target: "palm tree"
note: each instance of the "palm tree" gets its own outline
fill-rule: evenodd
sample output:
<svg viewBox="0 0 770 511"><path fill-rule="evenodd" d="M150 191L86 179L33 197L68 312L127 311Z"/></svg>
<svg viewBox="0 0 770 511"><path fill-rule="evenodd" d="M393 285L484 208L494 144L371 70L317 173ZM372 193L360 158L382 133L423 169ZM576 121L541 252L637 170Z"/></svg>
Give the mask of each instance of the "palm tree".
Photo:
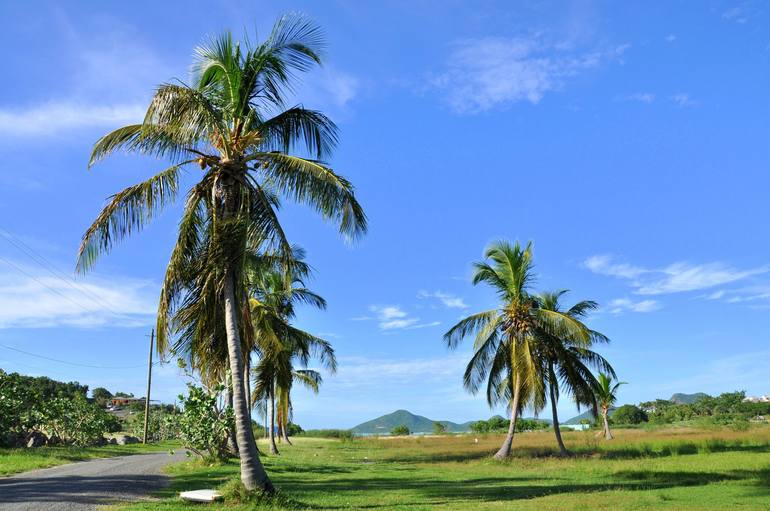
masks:
<svg viewBox="0 0 770 511"><path fill-rule="evenodd" d="M540 338L540 348L545 366L545 373L551 407L554 432L561 455L568 455L569 451L565 447L561 434L557 409L560 385L572 395L579 411L581 406L596 407L593 390L598 383L591 371L591 367L615 375L614 371L610 364L599 354L590 349L595 343L608 343L610 339L598 332L589 329L588 339L581 337L577 339L544 334ZM562 291L541 293L537 298L540 309L563 313L581 323L588 313L599 308L595 301L580 301L565 311L561 307L560 300L568 291Z"/></svg>
<svg viewBox="0 0 770 511"><path fill-rule="evenodd" d="M601 412L603 423L603 430L600 434L604 434L606 440L612 440L613 438L609 425L608 417L610 409L617 399L617 392L620 386L626 384L626 382L618 382L612 385L613 377L601 372L598 377L598 385L594 388L596 402Z"/></svg>
<svg viewBox="0 0 770 511"><path fill-rule="evenodd" d="M270 452L276 454L278 450L275 441L275 420L277 415L279 428L285 438L291 406L290 394L293 382L297 381L317 392L322 377L315 370L296 370L294 366L297 361L306 367L312 357L317 357L330 372L336 371L336 360L334 351L328 342L290 325L295 316L295 304L301 302L323 310L326 306L325 300L305 287L304 280L310 276L310 269L304 262L304 252L294 247L291 268L287 273L279 270L272 261L255 265L249 273L253 296L250 300L250 322L255 340L254 348L259 356L259 362L254 371L256 385L254 396L256 400L265 399L269 404L270 423L268 436ZM276 415L276 399L278 403L278 412Z"/></svg>
<svg viewBox="0 0 770 511"><path fill-rule="evenodd" d="M266 40L256 45L236 43L229 32L196 49L193 85L178 83L159 85L142 123L120 128L102 137L93 147L89 167L119 149L171 160L174 165L143 182L129 187L113 196L84 236L78 256L78 269L88 271L100 253L109 252L114 243L139 230L178 197L181 175L197 164L202 175L187 195L177 241L170 258L161 293L157 320L158 352L166 352L169 338L175 333L174 311L184 302L207 299L205 305L218 311L208 316L221 318L232 381L237 440L240 453L241 479L246 488L272 491L272 485L258 457L245 395L242 316L246 299L243 272L245 254L269 247L288 257L290 247L277 216L279 195L313 206L323 217L337 221L342 234L352 237L365 233L367 221L350 184L321 161L330 155L337 141L336 125L322 113L297 106L286 109L284 97L292 87L296 74L319 64L323 38L319 28L302 16L290 15L279 18ZM288 153L304 149L313 156L306 158Z"/></svg>
<svg viewBox="0 0 770 511"><path fill-rule="evenodd" d="M511 415L507 437L494 458L502 459L510 456L517 418L525 403L541 409L545 400L543 366L538 348L538 337L542 332L556 336L587 340L589 336L588 330L578 321L564 313L539 308L538 299L530 294L530 286L534 279L531 242L522 248L518 242L512 245L505 241L491 243L484 256L488 261L474 263L473 285L484 282L495 290L501 303L497 308L474 314L462 320L443 336L448 348L456 348L464 338L475 334L474 353L465 371L464 386L472 393L476 393L484 381L487 381L487 400L491 407L502 401L508 403Z"/></svg>

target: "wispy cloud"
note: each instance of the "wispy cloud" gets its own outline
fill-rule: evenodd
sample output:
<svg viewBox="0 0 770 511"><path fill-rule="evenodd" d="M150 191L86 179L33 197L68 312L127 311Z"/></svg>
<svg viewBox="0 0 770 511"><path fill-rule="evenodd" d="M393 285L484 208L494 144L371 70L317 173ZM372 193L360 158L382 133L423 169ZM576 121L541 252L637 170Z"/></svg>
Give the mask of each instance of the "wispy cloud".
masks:
<svg viewBox="0 0 770 511"><path fill-rule="evenodd" d="M745 23L749 20L749 16L747 11L745 7L740 6L736 6L722 12L722 18L729 21L741 24Z"/></svg>
<svg viewBox="0 0 770 511"><path fill-rule="evenodd" d="M142 121L150 95L157 84L172 79L178 70L166 64L154 49L146 45L132 27L122 25L119 20L110 21L109 28L99 35L100 45L92 45L92 37L83 37L62 14L61 24L65 25L61 33L54 34L63 48L60 54L69 68L78 70L76 74L62 77L51 96L27 99L22 103L12 103L7 100L0 104L0 134L6 137L25 138L54 135L91 128L105 129Z"/></svg>
<svg viewBox="0 0 770 511"><path fill-rule="evenodd" d="M373 305L368 308L374 314L374 318L365 317L353 318L358 320L375 319L378 323L380 330L416 329L431 327L440 325L440 321L424 322L420 322L420 318L412 316L398 306L394 305Z"/></svg>
<svg viewBox="0 0 770 511"><path fill-rule="evenodd" d="M583 51L572 50L570 45L546 42L540 37L491 38L471 39L455 43L447 65L446 70L431 79L431 87L443 92L450 107L457 113L477 113L523 101L536 105L549 92L562 88L567 79L598 66L605 62L619 59L629 45L623 45L608 49Z"/></svg>
<svg viewBox="0 0 770 511"><path fill-rule="evenodd" d="M463 309L469 307L462 298L442 291L429 292L424 290L420 290L417 295L417 299L438 299L446 308L458 308Z"/></svg>
<svg viewBox="0 0 770 511"><path fill-rule="evenodd" d="M636 301L626 298L619 298L611 301L607 307L607 311L613 314L620 314L624 312L640 312L638 313L652 312L660 309L661 307L659 302L655 300L644 300Z"/></svg>
<svg viewBox="0 0 770 511"><path fill-rule="evenodd" d="M62 326L87 328L108 325L115 327L133 327L151 324L156 308L156 287L149 282L135 279L113 278L106 280L95 278L76 282L54 277L36 268L12 261L0 260L0 328L36 328Z"/></svg>
<svg viewBox="0 0 770 511"><path fill-rule="evenodd" d="M676 39L677 38L676 35L672 34L670 34L665 37L666 42L671 43L673 43Z"/></svg>
<svg viewBox="0 0 770 511"><path fill-rule="evenodd" d="M0 109L0 134L8 136L51 135L65 131L93 127L112 128L126 124L141 122L146 108L140 104L98 105L80 104L72 102L50 102L17 109Z"/></svg>
<svg viewBox="0 0 770 511"><path fill-rule="evenodd" d="M584 262L584 266L594 273L607 275L627 280L634 289L636 294L645 295L659 295L701 290L735 282L757 275L767 273L770 269L766 266L744 270L737 269L723 263L717 262L695 265L685 262L677 262L662 268L645 268L625 263L615 263L611 256L603 255L591 256Z"/></svg>
<svg viewBox="0 0 770 511"><path fill-rule="evenodd" d="M467 363L468 355L460 353L433 358L397 359L375 359L359 357L343 357L339 359L339 368L333 382L342 386L359 388L367 385L380 386L384 378L390 384L402 385L416 384L419 380L424 383L427 378L433 381L461 381L461 376L463 369Z"/></svg>
<svg viewBox="0 0 770 511"><path fill-rule="evenodd" d="M690 107L697 106L698 102L692 99L689 94L685 93L679 93L669 96L669 99L680 108Z"/></svg>
<svg viewBox="0 0 770 511"><path fill-rule="evenodd" d="M656 98L655 94L647 92L638 92L640 93L635 93L616 97L616 100L621 101L628 101L646 103L648 104L653 102Z"/></svg>

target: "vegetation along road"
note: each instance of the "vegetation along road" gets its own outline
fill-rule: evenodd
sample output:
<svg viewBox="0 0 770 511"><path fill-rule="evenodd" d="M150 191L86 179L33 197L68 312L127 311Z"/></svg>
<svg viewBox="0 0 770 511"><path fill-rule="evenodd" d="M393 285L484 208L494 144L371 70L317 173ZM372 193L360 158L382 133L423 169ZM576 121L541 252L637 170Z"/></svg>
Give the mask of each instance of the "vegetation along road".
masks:
<svg viewBox="0 0 770 511"><path fill-rule="evenodd" d="M118 501L128 501L142 498L167 485L169 481L167 477L161 474L161 469L168 464L186 459L184 451L178 451L172 455L164 452L86 461L35 471L0 479L0 510L5 511L48 510L53 511L76 511L97 509L101 506Z"/></svg>

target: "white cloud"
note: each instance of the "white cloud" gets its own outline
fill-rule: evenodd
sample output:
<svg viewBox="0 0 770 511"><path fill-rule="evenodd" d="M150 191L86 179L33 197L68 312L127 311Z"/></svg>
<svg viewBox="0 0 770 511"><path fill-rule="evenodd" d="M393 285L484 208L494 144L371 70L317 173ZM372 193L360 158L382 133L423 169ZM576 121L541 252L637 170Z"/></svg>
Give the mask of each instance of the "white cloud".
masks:
<svg viewBox="0 0 770 511"><path fill-rule="evenodd" d="M594 273L612 276L628 280L634 289L636 294L645 295L656 295L678 293L706 289L738 281L770 271L769 267L762 267L745 270L739 270L718 262L695 265L684 262L677 262L662 268L652 269L644 268L624 263L615 263L611 256L603 255L589 257L583 265Z"/></svg>
<svg viewBox="0 0 770 511"><path fill-rule="evenodd" d="M416 317L412 317L398 306L391 305L381 306L373 305L369 307L370 311L375 314L380 330L417 329L431 327L440 325L439 321L420 323L420 318Z"/></svg>
<svg viewBox="0 0 770 511"><path fill-rule="evenodd" d="M660 271L665 274L664 278L639 286L638 293L650 295L672 293L704 289L741 280L751 276L762 274L769 270L765 267L747 270L738 270L720 263L713 263L698 265L690 265L686 263L675 263Z"/></svg>
<svg viewBox="0 0 770 511"><path fill-rule="evenodd" d="M334 378L334 384L360 389L366 386L381 386L381 381L388 381L390 385L411 384L428 380L445 382L452 381L461 382L462 372L470 356L462 352L441 357L417 359L375 359L359 357L340 357L338 371ZM376 378L371 377L376 374Z"/></svg>
<svg viewBox="0 0 770 511"><path fill-rule="evenodd" d="M468 39L456 43L445 71L431 80L431 86L444 92L447 101L452 109L458 113L476 113L525 101L536 104L549 92L560 89L568 78L597 67L603 62L619 58L628 46L619 46L608 51L593 51L577 52L569 50L569 45L549 44L538 38L499 38Z"/></svg>
<svg viewBox="0 0 770 511"><path fill-rule="evenodd" d="M107 325L115 327L135 327L151 324L156 311L157 287L146 281L121 278L100 279L96 278L76 282L54 277L35 268L11 261L0 260L0 328L35 328L65 326L85 328Z"/></svg>
<svg viewBox="0 0 770 511"><path fill-rule="evenodd" d="M109 28L98 34L82 35L65 19L61 21L66 27L63 33L52 34L60 48L62 63L66 68L77 72L63 74L58 80L58 85L50 96L31 98L23 103L11 103L7 100L0 105L0 135L33 139L37 136L48 136L91 128L106 130L142 120L152 92L159 83L169 81L183 69L170 66L161 59L154 49L144 43L133 27L124 25L118 20L111 20ZM92 44L95 38L99 40L99 45Z"/></svg>
<svg viewBox="0 0 770 511"><path fill-rule="evenodd" d="M698 103L690 97L690 95L686 93L679 93L669 96L669 99L678 106L682 108L696 106Z"/></svg>
<svg viewBox="0 0 770 511"><path fill-rule="evenodd" d="M50 102L43 104L34 105L20 109L0 109L0 135L13 136L50 135L66 131L92 127L109 128L115 128L126 124L139 122L143 119L146 107L139 104L97 105L81 104L70 102Z"/></svg>
<svg viewBox="0 0 770 511"><path fill-rule="evenodd" d="M648 104L653 102L655 99L655 95L651 93L647 92L641 92L619 97L620 100L627 101L632 101L646 103Z"/></svg>
<svg viewBox="0 0 770 511"><path fill-rule="evenodd" d="M627 298L619 298L611 301L606 309L611 313L618 314L628 311L642 313L651 312L660 309L660 304L655 300L649 300L633 301Z"/></svg>
<svg viewBox="0 0 770 511"><path fill-rule="evenodd" d="M633 279L648 271L642 268L624 263L613 263L610 255L596 255L590 257L584 262L584 266L591 271L595 273L617 277Z"/></svg>
<svg viewBox="0 0 770 511"><path fill-rule="evenodd" d="M728 21L732 21L737 23L742 24L746 23L749 19L746 11L743 7L736 6L727 10L722 13L722 18Z"/></svg>
<svg viewBox="0 0 770 511"><path fill-rule="evenodd" d="M439 300L446 308L458 308L463 309L468 307L468 306L463 299L454 295L440 291L430 292L422 290L417 293L417 299L429 299L434 298Z"/></svg>

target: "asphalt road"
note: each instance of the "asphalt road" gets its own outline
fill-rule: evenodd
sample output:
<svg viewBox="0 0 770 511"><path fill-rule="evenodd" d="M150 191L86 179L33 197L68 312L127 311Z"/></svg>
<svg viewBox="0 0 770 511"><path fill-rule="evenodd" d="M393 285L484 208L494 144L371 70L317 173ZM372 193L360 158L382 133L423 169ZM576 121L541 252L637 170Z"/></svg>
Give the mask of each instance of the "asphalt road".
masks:
<svg viewBox="0 0 770 511"><path fill-rule="evenodd" d="M9 477L0 477L0 511L73 511L96 510L101 506L119 501L136 500L147 496L154 491L169 484L170 479L161 474L162 467L170 463L188 459L183 451L176 451L173 456L166 452L84 461L41 470L37 470Z"/></svg>

